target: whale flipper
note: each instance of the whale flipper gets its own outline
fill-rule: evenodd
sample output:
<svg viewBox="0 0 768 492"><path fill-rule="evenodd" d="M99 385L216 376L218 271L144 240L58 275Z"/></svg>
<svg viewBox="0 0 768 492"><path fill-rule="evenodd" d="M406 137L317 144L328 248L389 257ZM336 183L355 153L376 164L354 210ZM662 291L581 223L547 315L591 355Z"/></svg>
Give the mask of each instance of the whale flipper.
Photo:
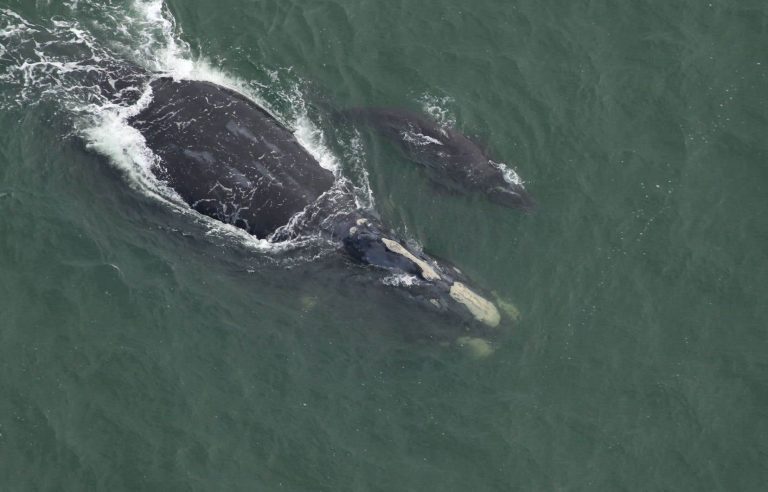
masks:
<svg viewBox="0 0 768 492"><path fill-rule="evenodd" d="M462 191L484 193L491 201L506 206L528 210L533 206L534 202L520 181L516 182L506 176L502 167L491 159L481 146L456 130L443 126L427 116L408 110L396 108L373 108L352 108L342 112L350 121L368 125L374 128L385 137L397 143L409 159L422 165L429 170L430 178L445 187Z"/></svg>

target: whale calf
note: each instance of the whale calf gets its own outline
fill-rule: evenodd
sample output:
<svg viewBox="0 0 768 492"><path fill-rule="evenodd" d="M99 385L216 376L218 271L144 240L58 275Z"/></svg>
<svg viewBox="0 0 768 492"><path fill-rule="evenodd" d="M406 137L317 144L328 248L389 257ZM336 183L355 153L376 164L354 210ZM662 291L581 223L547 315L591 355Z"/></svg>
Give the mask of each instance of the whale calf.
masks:
<svg viewBox="0 0 768 492"><path fill-rule="evenodd" d="M334 242L342 253L358 264L404 277L398 287L427 309L461 319L463 326L480 330L498 327L501 319L499 311L456 267L409 247L370 213L356 208L352 191L336 184L333 174L322 167L298 142L291 131L265 110L242 94L210 82L161 77L151 81L152 100L128 122L144 136L147 145L160 160L153 172L175 190L189 206L203 214L246 230L257 237L277 242L287 239L297 227L304 233L319 234Z"/></svg>
<svg viewBox="0 0 768 492"><path fill-rule="evenodd" d="M426 167L432 179L451 189L481 193L493 202L507 207L531 210L535 202L519 180L507 177L499 164L492 160L480 146L463 134L451 128L443 126L429 117L406 109L370 107L346 109L340 113L354 122L359 122L370 125L386 137L398 144L408 158Z"/></svg>

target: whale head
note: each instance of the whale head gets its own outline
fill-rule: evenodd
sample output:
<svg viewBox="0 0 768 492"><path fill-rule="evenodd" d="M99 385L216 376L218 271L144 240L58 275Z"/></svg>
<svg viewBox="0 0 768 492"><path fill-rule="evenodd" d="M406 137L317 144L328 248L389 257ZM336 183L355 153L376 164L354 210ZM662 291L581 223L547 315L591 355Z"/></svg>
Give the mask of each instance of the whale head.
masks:
<svg viewBox="0 0 768 492"><path fill-rule="evenodd" d="M501 317L498 307L469 281L459 269L443 261L439 261L421 252L407 246L389 231L385 231L372 219L360 217L350 224L342 241L347 254L358 262L388 272L389 276L385 279L385 283L394 287L427 310L451 317L467 328L478 327L477 334L495 330L501 322Z"/></svg>

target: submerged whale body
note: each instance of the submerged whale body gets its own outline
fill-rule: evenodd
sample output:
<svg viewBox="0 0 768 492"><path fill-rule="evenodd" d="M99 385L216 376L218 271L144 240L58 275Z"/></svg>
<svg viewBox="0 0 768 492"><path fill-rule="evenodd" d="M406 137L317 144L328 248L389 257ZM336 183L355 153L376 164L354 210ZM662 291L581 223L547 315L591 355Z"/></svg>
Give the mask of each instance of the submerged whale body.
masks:
<svg viewBox="0 0 768 492"><path fill-rule="evenodd" d="M148 105L128 122L145 136L147 146L160 158L155 173L169 184L192 208L205 215L241 228L261 238L276 242L291 236L285 233L286 225L301 227L302 231L321 235L335 242L351 260L406 279L399 288L415 301L433 311L464 319L463 327L492 328L500 323L500 314L495 305L480 294L457 268L409 248L370 214L356 208L352 192L336 184L332 173L324 168L298 143L292 132L261 107L241 94L209 82L160 78L151 82L152 98Z"/></svg>
<svg viewBox="0 0 768 492"><path fill-rule="evenodd" d="M396 108L352 108L341 113L352 120L369 124L386 137L398 143L408 158L426 167L430 172L431 178L440 184L452 189L482 193L493 202L509 207L530 210L535 204L530 195L519 180L515 181L506 178L500 166L493 161L479 145L461 133L451 128L443 126L427 116L408 110Z"/></svg>

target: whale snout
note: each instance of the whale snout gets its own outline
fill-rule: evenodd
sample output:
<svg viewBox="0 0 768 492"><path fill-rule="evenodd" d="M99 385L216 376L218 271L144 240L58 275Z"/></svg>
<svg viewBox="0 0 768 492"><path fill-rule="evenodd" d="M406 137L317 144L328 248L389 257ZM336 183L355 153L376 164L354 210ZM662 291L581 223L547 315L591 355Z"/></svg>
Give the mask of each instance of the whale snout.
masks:
<svg viewBox="0 0 768 492"><path fill-rule="evenodd" d="M491 328L495 328L499 325L501 318L499 311L495 304L476 292L460 281L454 281L449 290L449 296L456 302L461 305L469 311L475 320Z"/></svg>
<svg viewBox="0 0 768 492"><path fill-rule="evenodd" d="M436 260L420 251L411 250L399 241L389 237L367 219L360 219L352 226L343 242L348 254L362 263L383 269L413 279L407 282L396 282L397 287L405 292L414 300L429 310L463 320L468 324L480 325L485 328L495 328L500 324L501 315L497 306L483 295L480 290L470 285L470 283L458 269L448 264Z"/></svg>

